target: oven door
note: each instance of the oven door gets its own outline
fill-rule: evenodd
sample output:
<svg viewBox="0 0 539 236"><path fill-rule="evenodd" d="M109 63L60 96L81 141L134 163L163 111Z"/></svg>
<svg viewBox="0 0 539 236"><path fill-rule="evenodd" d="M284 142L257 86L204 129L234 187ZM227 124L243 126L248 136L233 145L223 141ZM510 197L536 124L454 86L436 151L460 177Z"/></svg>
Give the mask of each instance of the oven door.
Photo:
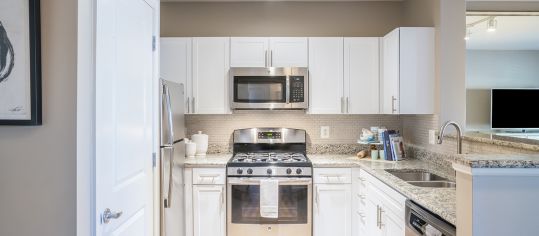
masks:
<svg viewBox="0 0 539 236"><path fill-rule="evenodd" d="M312 178L275 178L279 180L279 213L277 219L264 218L260 216L260 180L265 178L228 178L227 190L227 227L228 235L240 236L245 235L270 236L280 235L312 236L311 222L312 214Z"/></svg>

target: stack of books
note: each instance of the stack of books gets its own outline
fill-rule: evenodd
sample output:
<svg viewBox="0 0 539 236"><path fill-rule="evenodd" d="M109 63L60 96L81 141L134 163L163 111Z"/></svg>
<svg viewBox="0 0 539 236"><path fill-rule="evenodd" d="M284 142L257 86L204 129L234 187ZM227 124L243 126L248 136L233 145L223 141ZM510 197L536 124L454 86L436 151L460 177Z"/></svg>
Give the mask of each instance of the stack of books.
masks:
<svg viewBox="0 0 539 236"><path fill-rule="evenodd" d="M384 156L379 157L383 160L392 161L399 161L404 159L405 157L404 144L402 135L398 131L392 130L387 130L382 133L382 138L381 142L383 145L384 152Z"/></svg>

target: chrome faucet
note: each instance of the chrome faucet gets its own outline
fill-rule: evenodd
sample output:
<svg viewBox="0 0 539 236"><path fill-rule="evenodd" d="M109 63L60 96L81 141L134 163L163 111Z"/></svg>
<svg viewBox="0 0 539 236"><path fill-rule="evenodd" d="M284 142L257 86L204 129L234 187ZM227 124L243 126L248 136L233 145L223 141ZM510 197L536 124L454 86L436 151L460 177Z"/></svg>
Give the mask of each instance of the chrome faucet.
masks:
<svg viewBox="0 0 539 236"><path fill-rule="evenodd" d="M442 144L444 137L445 130L449 125L453 125L455 128L457 132L457 152L458 154L462 154L462 135L461 131L462 131L460 126L457 122L453 121L448 121L440 127L438 139L437 143L440 144Z"/></svg>

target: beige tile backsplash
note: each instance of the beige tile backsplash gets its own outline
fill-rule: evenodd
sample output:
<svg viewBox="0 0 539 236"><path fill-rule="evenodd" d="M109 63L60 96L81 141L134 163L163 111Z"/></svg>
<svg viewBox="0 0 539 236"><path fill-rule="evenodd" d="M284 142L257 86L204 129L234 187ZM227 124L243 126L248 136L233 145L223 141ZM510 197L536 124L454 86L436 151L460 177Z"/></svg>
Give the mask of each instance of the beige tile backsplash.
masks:
<svg viewBox="0 0 539 236"><path fill-rule="evenodd" d="M229 152L232 141L232 132L236 129L258 127L278 127L306 129L308 138L308 149L319 154L325 148L344 153L353 153L364 147L355 144L363 127L368 129L372 126L383 126L390 129L400 130L404 137L406 143L418 145L426 148L430 151L445 154L456 154L456 140L449 138L445 139L443 145L433 145L428 143L428 131L432 129L438 130L439 126L438 115L317 115L313 115L298 111L244 111L232 114L220 115L186 115L186 124L188 137L200 130L209 135L209 142L214 152ZM527 150L489 144L479 142L463 141L463 153L521 154L537 154L537 152ZM330 126L330 137L326 139L320 138L320 126ZM355 150L347 151L342 149L352 148Z"/></svg>
<svg viewBox="0 0 539 236"><path fill-rule="evenodd" d="M242 112L225 115L186 115L186 123L188 136L200 130L209 135L209 142L215 144L230 144L232 141L232 134L235 129L258 127L278 127L306 129L308 137L308 143L313 144L352 144L356 142L359 137L362 128L368 129L372 126L384 126L391 129L401 129L399 117L392 115L312 115L297 111L252 111L250 112ZM330 137L327 139L320 139L320 126L330 126Z"/></svg>

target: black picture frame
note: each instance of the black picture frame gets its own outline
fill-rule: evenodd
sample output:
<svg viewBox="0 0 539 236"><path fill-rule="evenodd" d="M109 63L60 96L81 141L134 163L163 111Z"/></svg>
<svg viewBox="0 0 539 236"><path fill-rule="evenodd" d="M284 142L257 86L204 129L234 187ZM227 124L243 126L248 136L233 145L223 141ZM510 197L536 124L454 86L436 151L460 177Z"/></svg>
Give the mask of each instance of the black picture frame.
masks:
<svg viewBox="0 0 539 236"><path fill-rule="evenodd" d="M0 119L0 125L23 126L35 126L42 125L42 87L41 74L41 29L40 6L40 0L28 0L29 4L28 6L29 16L29 28L30 64L30 90L31 110L30 119L24 120L10 120Z"/></svg>

